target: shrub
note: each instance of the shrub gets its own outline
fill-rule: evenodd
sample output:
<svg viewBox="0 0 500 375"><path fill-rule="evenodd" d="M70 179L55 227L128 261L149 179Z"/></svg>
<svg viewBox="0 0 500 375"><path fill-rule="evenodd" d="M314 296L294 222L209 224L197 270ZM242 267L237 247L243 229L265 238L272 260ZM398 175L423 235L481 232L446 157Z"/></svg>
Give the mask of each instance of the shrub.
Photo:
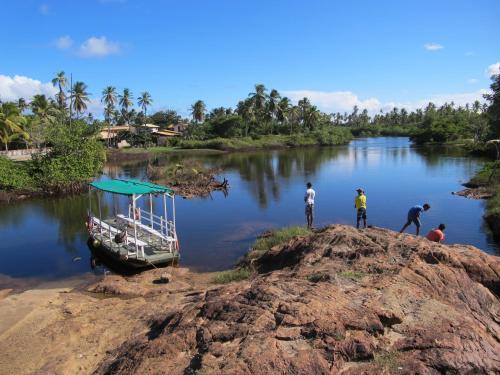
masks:
<svg viewBox="0 0 500 375"><path fill-rule="evenodd" d="M217 274L212 280L213 283L218 284L224 284L236 281L246 280L251 277L251 272L247 267L238 268L233 270L224 271Z"/></svg>
<svg viewBox="0 0 500 375"><path fill-rule="evenodd" d="M23 191L36 190L36 185L34 180L30 174L30 162L16 162L0 156L0 190L5 190L9 191L14 190L19 190Z"/></svg>

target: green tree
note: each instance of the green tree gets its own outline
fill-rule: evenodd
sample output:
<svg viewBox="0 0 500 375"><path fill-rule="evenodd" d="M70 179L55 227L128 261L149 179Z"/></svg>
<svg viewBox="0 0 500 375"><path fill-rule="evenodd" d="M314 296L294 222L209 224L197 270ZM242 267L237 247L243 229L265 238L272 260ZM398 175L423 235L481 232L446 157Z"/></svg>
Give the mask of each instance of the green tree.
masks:
<svg viewBox="0 0 500 375"><path fill-rule="evenodd" d="M251 93L249 93L249 98L251 99L253 106L256 110L257 113L262 113L262 111L265 107L267 98L265 85L261 84L256 84L255 87L255 92Z"/></svg>
<svg viewBox="0 0 500 375"><path fill-rule="evenodd" d="M193 120L199 123L203 121L205 117L206 107L205 103L201 100L197 100L191 107L191 114L193 118Z"/></svg>
<svg viewBox="0 0 500 375"><path fill-rule="evenodd" d="M34 95L30 104L32 110L34 115L40 119L44 124L49 124L54 122L60 112L55 108L54 102L47 99L45 95L41 94L37 94L39 95Z"/></svg>
<svg viewBox="0 0 500 375"><path fill-rule="evenodd" d="M124 88L123 92L119 97L119 103L122 109L122 115L127 125L129 124L130 115L129 113L129 109L133 104L132 99L133 101L133 96L128 88Z"/></svg>
<svg viewBox="0 0 500 375"><path fill-rule="evenodd" d="M149 92L146 91L146 92L141 93L141 94L138 100L138 104L142 109L145 117L146 115L147 117L147 107L151 105L153 102L152 98Z"/></svg>
<svg viewBox="0 0 500 375"><path fill-rule="evenodd" d="M72 104L72 108L76 113L78 119L82 113L86 111L87 107L87 103L90 102L89 95L90 95L87 91L87 85L81 81L77 81L73 86L71 93Z"/></svg>
<svg viewBox="0 0 500 375"><path fill-rule="evenodd" d="M491 94L485 94L484 97L488 102L489 106L486 111L491 129L492 137L496 138L500 138L500 73L492 77L493 82L490 86L491 90Z"/></svg>
<svg viewBox="0 0 500 375"><path fill-rule="evenodd" d="M18 107L13 103L6 102L8 103L2 103L0 107L0 140L4 145L5 150L8 150L8 144L16 139L23 138L27 139L29 137L24 128L26 121L25 117L21 115Z"/></svg>
<svg viewBox="0 0 500 375"><path fill-rule="evenodd" d="M57 86L59 90L58 94L56 95L57 99L57 102L60 110L66 108L66 100L65 89L68 85L68 81L65 75L65 71L61 71L55 74L57 75L52 79L52 83L54 87Z"/></svg>
<svg viewBox="0 0 500 375"><path fill-rule="evenodd" d="M108 124L111 124L111 120L115 111L115 107L117 99L116 88L112 86L107 86L102 92L101 102L105 104L104 114L105 120Z"/></svg>

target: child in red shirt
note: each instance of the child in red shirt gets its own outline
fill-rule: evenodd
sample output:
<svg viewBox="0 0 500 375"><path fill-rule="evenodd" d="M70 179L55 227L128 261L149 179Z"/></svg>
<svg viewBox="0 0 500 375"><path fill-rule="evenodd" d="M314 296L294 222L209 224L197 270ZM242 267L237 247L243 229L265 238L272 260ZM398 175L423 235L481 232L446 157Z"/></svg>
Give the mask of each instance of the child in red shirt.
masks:
<svg viewBox="0 0 500 375"><path fill-rule="evenodd" d="M440 224L438 228L431 230L427 235L427 239L434 242L442 242L445 238L444 232L445 228L445 226L444 224Z"/></svg>

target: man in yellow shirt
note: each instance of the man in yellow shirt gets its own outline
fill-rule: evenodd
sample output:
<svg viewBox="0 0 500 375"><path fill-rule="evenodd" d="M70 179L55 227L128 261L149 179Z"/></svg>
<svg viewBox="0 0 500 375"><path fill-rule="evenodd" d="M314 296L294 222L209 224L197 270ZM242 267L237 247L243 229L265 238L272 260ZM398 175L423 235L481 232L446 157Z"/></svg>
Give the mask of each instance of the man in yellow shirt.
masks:
<svg viewBox="0 0 500 375"><path fill-rule="evenodd" d="M357 189L358 194L355 198L355 207L357 210L357 228L359 229L360 222L361 218L363 219L364 227L365 229L367 226L366 203L366 196L361 188Z"/></svg>

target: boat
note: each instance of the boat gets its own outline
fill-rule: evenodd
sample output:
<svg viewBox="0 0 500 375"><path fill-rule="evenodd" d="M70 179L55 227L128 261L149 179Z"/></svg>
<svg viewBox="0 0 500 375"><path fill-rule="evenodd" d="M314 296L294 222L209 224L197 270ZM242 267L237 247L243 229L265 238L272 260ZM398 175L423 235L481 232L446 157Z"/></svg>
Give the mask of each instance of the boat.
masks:
<svg viewBox="0 0 500 375"><path fill-rule="evenodd" d="M171 188L139 180L112 179L90 182L89 187L89 206L86 224L89 235L89 245L93 251L99 252L103 256L118 263L122 266L135 269L148 268L177 263L180 257L179 243L176 231L175 210L175 193ZM102 218L101 195L106 193L125 196L129 198L128 209L126 213L115 212L113 216ZM158 197L162 198L162 215L155 215L153 208L153 200ZM149 199L149 209L141 209L139 199ZM92 194L97 195L97 207L92 207ZM170 201L171 215L168 218L167 201ZM93 208L98 209L94 214Z"/></svg>

